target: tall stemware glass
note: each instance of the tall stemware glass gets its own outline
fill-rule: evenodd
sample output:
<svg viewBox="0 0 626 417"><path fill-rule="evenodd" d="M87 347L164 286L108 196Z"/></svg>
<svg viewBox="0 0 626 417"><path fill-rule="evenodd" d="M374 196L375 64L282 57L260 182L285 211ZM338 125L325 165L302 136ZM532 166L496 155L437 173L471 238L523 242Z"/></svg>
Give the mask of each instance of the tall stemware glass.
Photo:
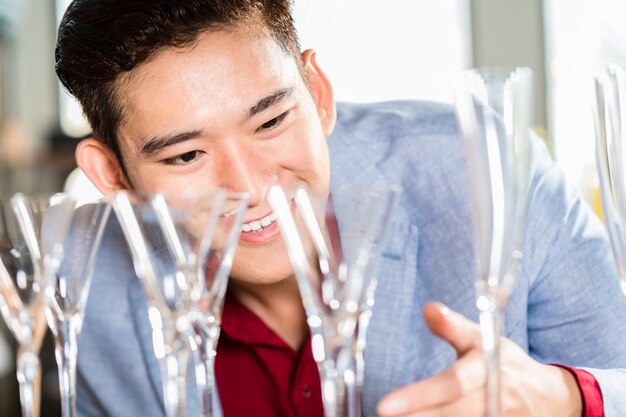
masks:
<svg viewBox="0 0 626 417"><path fill-rule="evenodd" d="M462 139L465 146L470 177L475 237L475 247L478 276L476 282L480 326L487 371L487 390L486 407L488 417L501 416L500 367L500 337L503 312L513 287L518 266L521 258L525 231L529 177L528 139L532 82L532 71L527 68L484 68L465 71L463 80L456 97L457 116Z"/></svg>
<svg viewBox="0 0 626 417"><path fill-rule="evenodd" d="M7 303L9 312L17 313L11 327L21 324L23 333L27 333L28 309L19 313L19 302L30 291L37 294L37 324L46 317L56 339L56 356L59 373L63 417L75 416L75 372L78 334L80 330L94 262L102 231L110 209L107 203L95 204L77 209L75 200L68 195L60 194L44 197L29 197L16 193L9 202L10 209L5 205L3 211L3 228L13 240L11 269L15 274L11 274L6 266L11 257L4 256L3 265L0 269L4 290L11 301ZM12 275L16 277L15 284L11 289L10 280ZM22 395L22 402L28 406L30 400ZM31 366L39 365L34 354ZM31 369L28 375L39 373ZM18 291L11 295L11 290Z"/></svg>
<svg viewBox="0 0 626 417"><path fill-rule="evenodd" d="M39 353L46 329L43 272L43 258L37 244L33 247L29 246L25 232L22 228L19 220L20 212L17 203L18 196L0 200L0 311L9 328L18 342L17 361L17 377L20 388L20 400L23 416L34 417L39 416L40 402L41 369L39 358ZM31 203L37 213L34 233L37 238L40 234L43 213L54 203L50 196L42 196L31 199Z"/></svg>
<svg viewBox="0 0 626 417"><path fill-rule="evenodd" d="M70 197L63 197L63 202L47 210L44 217L40 244L44 254L45 296L47 307L46 312L47 322L55 337L55 355L58 368L61 397L62 413L63 417L72 417L76 415L76 373L78 342L78 337L81 330L90 286L97 255L111 209L108 200L77 207L77 201ZM24 199L20 204L26 229L31 229L29 223L33 218L28 200ZM37 244L33 239L32 244Z"/></svg>
<svg viewBox="0 0 626 417"><path fill-rule="evenodd" d="M592 104L596 141L596 161L602 197L604 215L621 281L622 290L626 295L626 174L625 170L626 154L626 73L624 69L616 65L611 65L600 75L593 79L594 97Z"/></svg>
<svg viewBox="0 0 626 417"><path fill-rule="evenodd" d="M224 297L227 289L228 280L241 230L241 226L248 207L249 197L248 193L228 193L223 204L216 231L211 240L205 242L205 246L200 253L204 253L204 262L198 265L197 271L198 277L197 281L198 289L193 293L191 310L189 314L193 330L192 347L196 346L197 359L196 363L200 365L196 373L196 379L200 393L203 417L212 417L215 409L214 399L216 394L215 389L214 366L217 344L219 337Z"/></svg>
<svg viewBox="0 0 626 417"><path fill-rule="evenodd" d="M370 308L373 301L373 283L374 269L381 243L398 191L396 187L372 187L367 190L347 189L333 193L333 200L349 198L353 212L346 215L347 223L342 225L342 236L340 237L333 206L324 198L302 188L286 190L276 185L269 190L268 199L277 217L298 284L311 333L312 352L319 368L325 417L361 417L361 406L357 384L357 322L363 311Z"/></svg>
<svg viewBox="0 0 626 417"><path fill-rule="evenodd" d="M222 305L233 255L248 200L247 194L229 194L222 189L207 194L184 196L166 196L159 194L146 198L119 191L114 198L114 207L130 248L136 273L141 281L148 300L153 348L161 368L166 416L185 416L187 366L192 352L202 359L195 372L201 389L202 411L204 416L210 416L213 408L212 402L214 349L217 342Z"/></svg>

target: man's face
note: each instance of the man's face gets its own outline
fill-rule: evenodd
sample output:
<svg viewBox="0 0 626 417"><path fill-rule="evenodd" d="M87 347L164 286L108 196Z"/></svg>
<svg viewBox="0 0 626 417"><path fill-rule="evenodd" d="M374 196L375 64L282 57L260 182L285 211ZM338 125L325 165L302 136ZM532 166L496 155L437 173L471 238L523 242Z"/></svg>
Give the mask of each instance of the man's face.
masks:
<svg viewBox="0 0 626 417"><path fill-rule="evenodd" d="M235 30L231 31L204 32L192 48L163 50L142 66L121 86L120 95L126 114L119 130L119 145L130 182L136 190L145 193L163 192L167 194L200 193L219 187L236 192L249 192L251 198L231 275L237 281L251 283L273 283L289 277L291 269L277 225L273 223L259 231L259 221L267 225L271 211L267 198L268 188L276 183L287 187L302 183L327 196L329 184L329 164L325 134L331 129L320 117L326 115L305 84L294 58L285 53L274 40L257 32Z"/></svg>

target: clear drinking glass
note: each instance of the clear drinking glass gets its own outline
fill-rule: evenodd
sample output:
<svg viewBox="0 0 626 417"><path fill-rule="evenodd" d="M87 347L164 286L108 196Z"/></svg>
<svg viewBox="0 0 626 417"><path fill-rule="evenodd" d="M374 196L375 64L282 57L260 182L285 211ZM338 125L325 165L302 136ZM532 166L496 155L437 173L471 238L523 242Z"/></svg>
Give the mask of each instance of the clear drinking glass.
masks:
<svg viewBox="0 0 626 417"><path fill-rule="evenodd" d="M478 276L476 282L477 296L483 348L486 356L487 378L487 393L486 406L489 417L496 417L501 414L500 393L500 346L499 341L504 308L512 290L521 256L525 232L529 175L528 137L531 104L532 72L527 68L484 68L466 71L456 97L457 116L462 139L465 147L470 176L475 236L475 247Z"/></svg>
<svg viewBox="0 0 626 417"><path fill-rule="evenodd" d="M187 367L192 352L202 360L197 364L196 376L200 385L203 415L210 416L212 412L213 367L214 351L218 336L222 305L233 255L248 200L247 194L229 194L222 189L211 193L186 196L166 196L159 194L146 198L119 191L114 197L114 207L132 254L135 270L143 285L148 301L153 347L161 368L166 416L185 416Z"/></svg>
<svg viewBox="0 0 626 417"><path fill-rule="evenodd" d="M77 201L70 197L63 197L63 202L48 209L44 217L40 243L44 253L45 297L47 306L46 313L48 324L55 337L55 353L58 369L61 395L62 415L66 417L76 416L76 373L78 337L81 330L90 286L97 255L111 209L108 200L77 207ZM33 218L29 209L28 200L23 200L22 205L25 222Z"/></svg>
<svg viewBox="0 0 626 417"><path fill-rule="evenodd" d="M626 295L626 179L625 174L626 130L626 73L623 68L616 65L611 65L600 75L594 78L594 98L592 103L596 140L596 161L602 197L604 215L619 273L622 279L622 290Z"/></svg>
<svg viewBox="0 0 626 417"><path fill-rule="evenodd" d="M38 245L29 246L25 232L21 225L19 208L16 197L0 200L0 311L9 328L18 342L17 361L17 377L20 388L20 399L23 416L39 416L41 372L39 357L40 348L46 331L43 272L43 259ZM33 233L39 238L44 213L52 204L50 195L30 199L37 212L37 218Z"/></svg>
<svg viewBox="0 0 626 417"><path fill-rule="evenodd" d="M80 331L93 266L100 239L109 211L108 203L94 204L77 209L75 200L68 195L60 194L43 197L28 197L17 193L2 207L2 251L3 265L0 269L3 291L8 301L5 308L11 328L19 329L18 339L29 339L35 342L37 349L29 349L27 344L19 350L28 354L26 370L22 369L17 374L22 373L21 384L26 387L21 399L24 408L32 408L34 393L36 405L39 400L39 382L34 383L31 378L39 374L37 354L45 328L41 326L46 317L56 339L56 357L58 365L63 417L75 416L75 373L78 335ZM19 358L17 363L26 362L25 358Z"/></svg>
<svg viewBox="0 0 626 417"><path fill-rule="evenodd" d="M200 393L203 417L213 417L215 393L214 363L216 355L216 349L219 337L224 297L227 289L228 280L241 230L241 226L248 207L249 198L248 194L230 193L226 195L218 225L218 229L211 240L206 242L207 248L200 253L206 253L203 264L197 269L199 290L193 293L191 310L189 316L193 329L193 338L192 345L198 347L194 351L197 355L196 363L200 365L196 373L196 379Z"/></svg>
<svg viewBox="0 0 626 417"><path fill-rule="evenodd" d="M345 216L346 222L338 225L332 204L303 188L284 190L279 186L273 186L268 193L268 199L277 217L298 284L311 333L312 351L320 372L325 417L361 417L357 371L359 367L357 351L357 341L361 342L361 350L365 339L366 322L360 329L362 338L357 337L357 323L363 312L369 310L373 304L375 266L385 230L399 191L397 187L374 187L364 190L349 187L333 192L333 200L343 199L342 204L354 210Z"/></svg>

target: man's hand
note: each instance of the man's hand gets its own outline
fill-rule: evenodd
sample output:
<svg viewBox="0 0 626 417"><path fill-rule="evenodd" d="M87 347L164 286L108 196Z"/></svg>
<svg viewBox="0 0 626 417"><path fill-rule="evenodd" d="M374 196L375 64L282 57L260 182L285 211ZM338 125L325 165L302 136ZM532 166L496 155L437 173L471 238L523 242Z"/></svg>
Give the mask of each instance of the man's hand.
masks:
<svg viewBox="0 0 626 417"><path fill-rule="evenodd" d="M446 416L481 417L485 416L486 376L479 326L457 313L440 304L430 303L424 307L424 316L427 324L434 334L450 343L456 351L458 360L446 370L432 377L396 390L384 397L379 404L377 410L380 416L427 417ZM580 417L582 413L582 401L580 391L573 375L568 371L559 367L541 364L533 359L523 350L509 339L501 338L501 382L503 415L507 417L520 416Z"/></svg>

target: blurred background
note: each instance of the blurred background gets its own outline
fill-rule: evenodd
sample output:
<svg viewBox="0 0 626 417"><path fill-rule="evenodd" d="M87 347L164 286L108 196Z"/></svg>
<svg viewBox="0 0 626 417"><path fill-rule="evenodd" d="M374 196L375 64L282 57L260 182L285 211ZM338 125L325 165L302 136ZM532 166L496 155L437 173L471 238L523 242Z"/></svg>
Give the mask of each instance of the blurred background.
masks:
<svg viewBox="0 0 626 417"><path fill-rule="evenodd" d="M516 65L531 66L535 75L535 129L547 142L557 162L571 183L579 187L596 209L598 199L594 164L594 140L590 106L591 78L608 62L626 64L626 27L623 23L626 7L624 0L507 0L385 0L295 0L295 16L303 48L316 48L320 63L333 83L337 100L365 102L395 99L426 99L451 103L455 75L464 68L475 66ZM0 197L19 191L29 193L63 190L69 175L75 168L73 153L78 141L90 133L78 105L61 88L54 73L54 46L58 22L70 0L0 0ZM14 363L15 343L0 319L0 417L20 416ZM42 416L60 416L56 375L51 340L49 335L41 355L44 369ZM87 198L94 195L88 183L75 180L71 182L74 191Z"/></svg>

